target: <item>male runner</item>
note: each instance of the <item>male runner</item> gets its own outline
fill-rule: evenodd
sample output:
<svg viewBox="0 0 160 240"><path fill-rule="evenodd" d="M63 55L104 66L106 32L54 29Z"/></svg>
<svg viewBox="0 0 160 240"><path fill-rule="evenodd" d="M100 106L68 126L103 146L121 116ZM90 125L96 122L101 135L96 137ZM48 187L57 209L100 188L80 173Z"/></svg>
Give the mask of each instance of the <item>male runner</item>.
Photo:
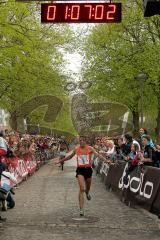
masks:
<svg viewBox="0 0 160 240"><path fill-rule="evenodd" d="M59 159L57 163L56 161L56 164L61 163L65 161L67 161L74 157L76 154L77 156L77 165L76 176L78 180L79 188L79 200L80 212L80 216L84 216L84 193L86 194L87 200L91 200L90 190L92 179L92 171L93 173L92 166L92 162L91 155L94 154L95 156L100 158L105 161L106 159L101 155L94 150L95 149L86 144L86 138L81 136L79 139L79 147L75 148L72 153L68 156L62 159Z"/></svg>

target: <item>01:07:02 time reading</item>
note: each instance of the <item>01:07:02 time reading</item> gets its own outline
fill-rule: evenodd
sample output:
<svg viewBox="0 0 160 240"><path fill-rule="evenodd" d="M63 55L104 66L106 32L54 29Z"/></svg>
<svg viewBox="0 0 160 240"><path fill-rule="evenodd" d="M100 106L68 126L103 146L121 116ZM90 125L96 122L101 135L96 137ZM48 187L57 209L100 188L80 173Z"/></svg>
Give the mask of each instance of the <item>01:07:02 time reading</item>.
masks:
<svg viewBox="0 0 160 240"><path fill-rule="evenodd" d="M42 4L41 11L41 18L42 22L68 22L66 21L73 22L71 21L76 22L102 21L107 22L111 21L112 22L116 21L117 22L121 20L121 13L120 15L118 11L122 9L118 8L117 4L105 4L107 3L101 4L97 4L93 3L95 4Z"/></svg>

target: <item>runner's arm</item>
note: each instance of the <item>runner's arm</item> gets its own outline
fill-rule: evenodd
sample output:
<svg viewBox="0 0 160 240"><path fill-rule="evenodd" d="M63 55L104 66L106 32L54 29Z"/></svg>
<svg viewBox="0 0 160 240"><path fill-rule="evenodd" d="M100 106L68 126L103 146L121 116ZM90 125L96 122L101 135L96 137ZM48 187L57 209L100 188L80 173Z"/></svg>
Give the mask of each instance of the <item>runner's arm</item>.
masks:
<svg viewBox="0 0 160 240"><path fill-rule="evenodd" d="M75 156L76 152L74 149L73 152L68 156L60 160L59 159L59 163L64 162L69 160Z"/></svg>
<svg viewBox="0 0 160 240"><path fill-rule="evenodd" d="M104 161L106 161L106 158L102 156L102 155L95 151L95 149L91 147L89 147L91 152L97 157L98 157Z"/></svg>

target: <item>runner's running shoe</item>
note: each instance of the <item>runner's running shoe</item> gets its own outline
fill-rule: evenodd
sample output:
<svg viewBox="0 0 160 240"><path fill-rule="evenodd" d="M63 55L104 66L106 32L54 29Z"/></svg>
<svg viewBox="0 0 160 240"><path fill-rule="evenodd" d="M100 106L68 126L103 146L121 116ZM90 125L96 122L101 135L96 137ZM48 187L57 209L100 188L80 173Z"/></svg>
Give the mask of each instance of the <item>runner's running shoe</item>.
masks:
<svg viewBox="0 0 160 240"><path fill-rule="evenodd" d="M86 197L89 202L91 200L91 196L89 192L86 192Z"/></svg>
<svg viewBox="0 0 160 240"><path fill-rule="evenodd" d="M80 216L84 216L84 209L80 209Z"/></svg>

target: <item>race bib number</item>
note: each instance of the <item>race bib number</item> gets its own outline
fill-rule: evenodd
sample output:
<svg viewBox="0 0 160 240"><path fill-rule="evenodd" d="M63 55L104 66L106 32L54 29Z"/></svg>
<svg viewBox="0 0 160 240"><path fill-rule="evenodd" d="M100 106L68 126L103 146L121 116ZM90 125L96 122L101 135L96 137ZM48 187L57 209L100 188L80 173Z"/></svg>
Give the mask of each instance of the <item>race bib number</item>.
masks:
<svg viewBox="0 0 160 240"><path fill-rule="evenodd" d="M85 155L79 155L78 158L78 164L81 165L86 165L90 164L89 160L89 156Z"/></svg>

